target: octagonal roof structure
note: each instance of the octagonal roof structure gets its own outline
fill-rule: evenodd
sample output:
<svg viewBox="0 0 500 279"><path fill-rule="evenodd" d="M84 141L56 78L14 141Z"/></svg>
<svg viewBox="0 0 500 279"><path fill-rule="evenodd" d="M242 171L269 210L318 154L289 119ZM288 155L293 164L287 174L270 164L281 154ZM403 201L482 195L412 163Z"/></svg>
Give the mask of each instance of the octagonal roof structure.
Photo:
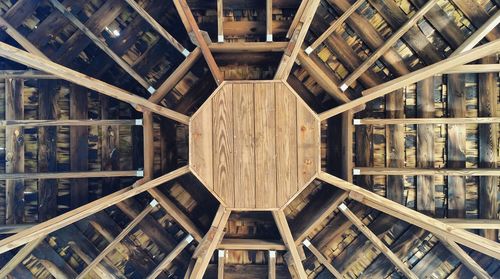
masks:
<svg viewBox="0 0 500 279"><path fill-rule="evenodd" d="M189 136L189 165L192 171L206 187L213 194L227 207L242 210L271 210L283 207L314 179L320 167L320 122L317 116L289 85L282 81L239 81L237 82L224 82L209 98L191 118Z"/></svg>

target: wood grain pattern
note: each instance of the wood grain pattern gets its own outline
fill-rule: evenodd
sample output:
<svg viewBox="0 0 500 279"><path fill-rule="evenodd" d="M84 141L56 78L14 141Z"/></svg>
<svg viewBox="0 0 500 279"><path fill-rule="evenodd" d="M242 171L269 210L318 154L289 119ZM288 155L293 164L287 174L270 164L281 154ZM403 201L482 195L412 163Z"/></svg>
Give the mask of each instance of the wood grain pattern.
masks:
<svg viewBox="0 0 500 279"><path fill-rule="evenodd" d="M386 163L388 167L395 167L397 168L404 167L405 153L404 145L405 137L404 131L405 131L404 125L390 125L385 127L386 137ZM404 95L401 89L390 94L386 95L386 118L404 118ZM399 203L404 204L404 176L387 176L387 186L386 197Z"/></svg>
<svg viewBox="0 0 500 279"><path fill-rule="evenodd" d="M318 137L319 130L318 123L313 115L309 111L308 107L303 104L302 101L298 101L297 104L297 157L297 178L299 187L303 186L311 180L318 168L318 158L316 150L319 146Z"/></svg>
<svg viewBox="0 0 500 279"><path fill-rule="evenodd" d="M255 208L255 160L254 137L254 121L255 117L254 104L254 84L233 84L233 100L234 142L234 176L235 198L235 204L240 207L247 208Z"/></svg>
<svg viewBox="0 0 500 279"><path fill-rule="evenodd" d="M275 100L276 96L274 89L275 85L271 83L269 84L255 84L255 157L256 179L255 192L256 190L256 207L277 207L276 171L276 140L275 136L276 128L276 124L275 120L276 114Z"/></svg>
<svg viewBox="0 0 500 279"><path fill-rule="evenodd" d="M209 99L206 105L201 108L197 113L198 117L193 118L190 126L191 132L190 141L192 141L190 153L191 167L198 175L206 187L213 190L213 163L212 152L213 148L212 115L212 99Z"/></svg>
<svg viewBox="0 0 500 279"><path fill-rule="evenodd" d="M275 84L276 100L280 100L276 104L276 137L281 142L276 147L277 171L277 189L278 203L281 204L287 201L297 190L297 143L296 120L297 115L296 106L297 100L292 95L288 94L287 89L284 85L280 84Z"/></svg>
<svg viewBox="0 0 500 279"><path fill-rule="evenodd" d="M220 194L221 198L225 200L228 206L234 206L234 179L233 174L234 170L233 157L233 133L232 129L233 125L232 112L232 85L226 85L213 99L213 142L214 146L213 157L214 179L214 191Z"/></svg>

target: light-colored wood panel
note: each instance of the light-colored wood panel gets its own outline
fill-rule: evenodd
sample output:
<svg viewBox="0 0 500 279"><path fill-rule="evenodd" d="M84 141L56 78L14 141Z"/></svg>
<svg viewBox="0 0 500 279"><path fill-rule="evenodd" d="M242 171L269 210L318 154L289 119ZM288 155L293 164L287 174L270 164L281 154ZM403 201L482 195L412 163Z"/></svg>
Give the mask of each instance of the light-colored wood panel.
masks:
<svg viewBox="0 0 500 279"><path fill-rule="evenodd" d="M213 152L214 180L214 191L220 195L222 199L226 202L228 206L234 206L234 178L233 174L234 170L233 157L233 137L232 92L232 85L229 84L222 88L220 92L216 95L214 97L212 101L213 111L213 140L214 148Z"/></svg>
<svg viewBox="0 0 500 279"><path fill-rule="evenodd" d="M192 170L196 173L202 182L208 189L213 189L213 161L212 154L213 147L212 116L212 99L209 99L205 105L198 111L198 117L193 118L190 127L190 139L191 143L190 154L190 162Z"/></svg>
<svg viewBox="0 0 500 279"><path fill-rule="evenodd" d="M254 84L233 84L233 95L234 147L234 170L235 204L239 207L255 207L255 158L254 139L255 135L254 122L255 118L254 103Z"/></svg>
<svg viewBox="0 0 500 279"><path fill-rule="evenodd" d="M297 190L297 134L296 127L297 113L296 109L297 99L291 94L289 94L288 89L282 84L275 84L276 100L276 138L280 140L280 144L276 145L277 175L277 189L278 204L284 204Z"/></svg>
<svg viewBox="0 0 500 279"><path fill-rule="evenodd" d="M299 101L297 104L297 162L297 172L298 186L299 188L310 182L311 178L315 175L318 168L318 161L319 155L317 154L318 146L318 132L319 128L317 124L318 123L315 118L310 112L306 106Z"/></svg>
<svg viewBox="0 0 500 279"><path fill-rule="evenodd" d="M276 130L275 96L274 84L269 83L265 84L255 84L255 158L256 180L255 189L256 187L256 207L276 207L277 198L276 179L276 140L275 136Z"/></svg>

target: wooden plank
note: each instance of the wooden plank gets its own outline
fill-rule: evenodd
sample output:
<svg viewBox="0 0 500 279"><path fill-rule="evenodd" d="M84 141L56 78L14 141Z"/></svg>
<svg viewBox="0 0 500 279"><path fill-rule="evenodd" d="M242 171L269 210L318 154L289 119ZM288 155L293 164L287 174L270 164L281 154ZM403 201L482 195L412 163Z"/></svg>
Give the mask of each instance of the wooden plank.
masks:
<svg viewBox="0 0 500 279"><path fill-rule="evenodd" d="M129 120L125 119L119 119L87 120L75 120L67 119L55 120L46 119L42 120L36 119L32 119L28 120L10 120L0 121L0 125L4 126L17 127L48 127L71 126L127 126L142 125L142 119L133 119ZM45 85L40 85L39 94L43 94L41 89ZM55 118L47 115L47 117L43 116L43 118ZM53 97L48 96L49 100L52 100Z"/></svg>
<svg viewBox="0 0 500 279"><path fill-rule="evenodd" d="M283 52L287 46L287 42L228 42L224 43L213 43L209 45L210 50L215 53L233 53L250 52L254 53L265 52Z"/></svg>
<svg viewBox="0 0 500 279"><path fill-rule="evenodd" d="M168 173L151 181L132 187L128 187L121 190L63 214L25 230L17 234L4 239L0 240L0 253L8 251L35 239L41 234L48 234L102 210L131 197L174 179L189 172L188 166L185 166Z"/></svg>
<svg viewBox="0 0 500 279"><path fill-rule="evenodd" d="M417 176L424 176L441 175L453 177L474 176L500 176L500 170L495 168L470 168L456 169L434 168L383 168L371 167L373 168L355 167L354 172L358 175L381 175L398 176L402 175ZM458 218L464 218L462 217L455 217Z"/></svg>
<svg viewBox="0 0 500 279"><path fill-rule="evenodd" d="M404 167L405 153L405 129L403 125L391 125L385 127L386 139L386 166L392 168L399 168ZM385 96L385 112L387 118L404 118L404 96L402 90L398 90ZM401 176L387 176L386 193L387 198L402 204L405 204L404 193L404 178Z"/></svg>
<svg viewBox="0 0 500 279"><path fill-rule="evenodd" d="M43 240L35 249L33 252L33 256L37 258L48 271L56 278L75 278L77 275L70 265Z"/></svg>
<svg viewBox="0 0 500 279"><path fill-rule="evenodd" d="M225 278L232 279L257 279L268 278L272 279L274 277L267 277L269 269L267 265L261 264L225 264L224 275L225 273ZM276 267L276 278L281 279L290 279L290 274L287 269L286 265L278 264ZM207 279L217 279L217 264L210 264L207 269L205 277Z"/></svg>
<svg viewBox="0 0 500 279"><path fill-rule="evenodd" d="M353 111L348 111L342 114L342 139L341 143L342 147L342 178L350 182L353 182L352 172L353 164L354 164L353 159L353 153L354 143L353 139L354 135L353 116Z"/></svg>
<svg viewBox="0 0 500 279"><path fill-rule="evenodd" d="M212 99L208 99L204 105L196 113L196 117L192 117L190 128L190 157L190 167L204 185L211 190L214 188L213 183L214 168L213 163L213 132L212 127L214 120L212 112L213 107L212 103Z"/></svg>
<svg viewBox="0 0 500 279"><path fill-rule="evenodd" d="M493 117L498 116L497 101L498 89L496 74L492 73L478 75L478 101L479 105L478 112L478 116L487 117ZM479 126L479 167L484 168L497 168L498 132L498 125L488 125L484 124ZM497 203L499 178L492 175L492 177L483 177L479 178L479 218L490 219L498 219L498 201ZM489 239L497 240L498 231L491 230L483 232L483 235ZM495 63L497 57L493 56L482 58L481 63Z"/></svg>
<svg viewBox="0 0 500 279"><path fill-rule="evenodd" d="M319 46L333 33L342 25L349 16L353 13L364 3L365 3L365 0L357 0L357 1L353 3L350 7L329 26L312 44L306 48L305 52L309 55L311 53Z"/></svg>
<svg viewBox="0 0 500 279"><path fill-rule="evenodd" d="M233 120L239 124L234 123L233 132L234 130L234 148L233 152L234 158L234 177L235 207L248 208L254 208L256 204L256 198L255 185L256 181L255 174L255 148L254 144L255 132L254 125L255 121L254 88L254 84L233 84Z"/></svg>
<svg viewBox="0 0 500 279"><path fill-rule="evenodd" d="M218 267L217 274L218 279L224 279L224 268L226 255L225 250L218 249L218 258L217 263Z"/></svg>
<svg viewBox="0 0 500 279"><path fill-rule="evenodd" d="M500 260L500 244L464 230L458 229L443 223L433 218L411 209L380 196L372 192L324 172L320 172L317 178L346 191L350 191L350 197L361 203L395 217L413 225L420 227L432 233L445 237L450 240Z"/></svg>
<svg viewBox="0 0 500 279"><path fill-rule="evenodd" d="M55 172L33 173L12 173L0 174L0 180L7 180L30 179L77 179L97 178L112 177L141 177L142 175L141 171L132 170L130 171L85 171L63 172Z"/></svg>
<svg viewBox="0 0 500 279"><path fill-rule="evenodd" d="M279 210L280 211L273 211L272 214L282 238L291 256L296 274L298 275L300 279L306 279L307 277L304 268L302 264L301 259L296 246L285 215L283 211Z"/></svg>
<svg viewBox="0 0 500 279"><path fill-rule="evenodd" d="M266 42L272 42L273 40L273 31L272 27L273 15L273 1L271 0L266 0Z"/></svg>
<svg viewBox="0 0 500 279"><path fill-rule="evenodd" d="M213 107L213 139L214 149L213 153L214 183L214 190L216 193L220 193L222 199L227 202L227 206L235 206L234 171L233 142L234 138L233 133L233 86L229 84L226 84L217 95L215 95L212 101Z"/></svg>
<svg viewBox="0 0 500 279"><path fill-rule="evenodd" d="M221 84L224 79L223 73L220 70L211 52L208 47L207 43L204 39L198 26L197 22L192 13L188 5L185 0L174 0L175 7L183 20L185 26L188 33L193 32L197 42L207 63L210 70L217 84Z"/></svg>
<svg viewBox="0 0 500 279"><path fill-rule="evenodd" d="M88 127L70 127L70 167L72 172L86 172L88 169L88 138L89 132ZM74 85L70 85L70 119L77 120L88 118L88 92L86 88ZM88 202L88 180L85 178L70 180L70 200L71 208L76 208Z"/></svg>
<svg viewBox="0 0 500 279"><path fill-rule="evenodd" d="M119 142L120 136L120 127L117 125L105 125L100 127L101 133L100 141L101 149L101 171L111 171L120 170L120 146ZM100 118L105 120L106 119L119 117L119 111L116 104L112 99L104 95L100 95ZM103 190L103 196L114 192L120 189L119 179L113 178L103 178L102 183L110 186ZM133 121L143 123L142 119ZM115 123L121 120L110 120Z"/></svg>
<svg viewBox="0 0 500 279"><path fill-rule="evenodd" d="M470 270L480 279L485 279L492 278L479 264L456 243L451 241L447 241L445 238L440 238L441 243L456 257Z"/></svg>
<svg viewBox="0 0 500 279"><path fill-rule="evenodd" d="M270 250L268 254L268 279L276 279L276 251L272 250Z"/></svg>
<svg viewBox="0 0 500 279"><path fill-rule="evenodd" d="M431 124L425 124L417 126L417 153L416 164L417 168L434 168L434 126ZM435 198L434 180L434 176L417 176L417 189L416 206L417 210L431 216L435 214ZM417 83L417 113L419 117L434 117L435 110L434 103L434 78L431 77Z"/></svg>
<svg viewBox="0 0 500 279"><path fill-rule="evenodd" d="M442 222L450 225L456 228L465 229L500 229L500 220L498 219L473 219L453 218L446 218L442 219L437 219Z"/></svg>
<svg viewBox="0 0 500 279"><path fill-rule="evenodd" d="M217 0L217 39L218 37L217 41L220 43L223 43L224 41L224 27L223 25L224 19L223 0Z"/></svg>
<svg viewBox="0 0 500 279"><path fill-rule="evenodd" d="M177 50L185 56L189 56L189 51L184 47L170 34L162 27L160 23L155 20L145 9L134 0L125 0L143 19L147 22L166 40Z"/></svg>
<svg viewBox="0 0 500 279"><path fill-rule="evenodd" d="M447 125L448 134L447 145L447 168L466 168L466 126L462 124ZM466 116L466 99L465 76L458 74L448 75L448 117L453 118ZM460 176L458 177L448 177L448 207L447 216L453 218L464 218L466 213L466 184L465 177Z"/></svg>
<svg viewBox="0 0 500 279"><path fill-rule="evenodd" d="M362 92L363 96L348 103L336 107L319 114L320 119L323 120L334 116L338 114L385 95L398 89L423 80L427 78L446 71L456 66L462 65L489 55L496 53L500 45L500 40L496 40L496 41L480 46L450 58L448 58L434 64L412 72L408 74L376 86Z"/></svg>
<svg viewBox="0 0 500 279"><path fill-rule="evenodd" d="M314 177L320 167L318 157L319 157L318 148L320 145L319 139L320 131L319 122L304 103L300 99L297 103L297 119L296 123L297 137L297 180L299 189L311 182L311 178ZM289 94L294 94L290 92Z"/></svg>
<svg viewBox="0 0 500 279"><path fill-rule="evenodd" d="M0 278L5 278L20 264L22 264L22 261L31 254L34 249L43 241L45 237L41 237L27 244L18 251L0 270Z"/></svg>
<svg viewBox="0 0 500 279"><path fill-rule="evenodd" d="M345 78L341 87L342 90L346 90L348 86L352 85L357 78L370 67L385 53L412 27L436 4L437 0L429 0L403 25L396 31L365 60L356 70L349 74L349 76Z"/></svg>
<svg viewBox="0 0 500 279"><path fill-rule="evenodd" d="M408 125L435 124L493 124L500 123L500 117L478 117L462 118L464 117L450 118L442 117L440 118L419 118L381 119L372 119L368 118L362 119L353 119L354 125L396 125L401 124Z"/></svg>
<svg viewBox="0 0 500 279"><path fill-rule="evenodd" d="M218 248L228 250L258 250L262 251L269 250L286 250L285 245L280 241L273 240L253 239L234 239L223 239L221 243L219 244Z"/></svg>
<svg viewBox="0 0 500 279"><path fill-rule="evenodd" d="M321 264L325 266L328 271L336 278L339 279L343 278L342 274L336 269L333 266L325 256L315 247L314 247L310 241L306 239L303 243L305 247L306 247L311 251Z"/></svg>
<svg viewBox="0 0 500 279"><path fill-rule="evenodd" d="M24 172L25 164L24 129L19 127L6 127L5 132L5 172L9 173ZM16 224L24 222L24 193L25 187L23 179L6 181L5 206L5 224ZM9 120L24 119L24 106L23 102L24 88L24 84L22 80L5 79L5 119Z"/></svg>
<svg viewBox="0 0 500 279"><path fill-rule="evenodd" d="M188 124L189 120L187 116L161 106L152 103L143 98L121 89L85 75L50 61L28 53L19 49L10 46L0 41L0 56L17 62L55 75L63 79L117 99L118 99L131 104L135 107L139 105L158 114L162 115L168 118L184 124Z"/></svg>
<svg viewBox="0 0 500 279"><path fill-rule="evenodd" d="M144 177L145 181L153 180L154 176L154 159L155 155L154 142L154 123L153 114L146 110L143 114L143 163Z"/></svg>
<svg viewBox="0 0 500 279"><path fill-rule="evenodd" d="M288 90L283 84L275 84L276 101L276 138L280 139L280 144L276 146L277 186L277 197L278 205L283 204L288 201L291 196L298 190L297 187L297 133L296 129L297 109L297 100L294 95L289 94Z"/></svg>
<svg viewBox="0 0 500 279"><path fill-rule="evenodd" d="M265 208L277 208L276 157L276 102L275 84L271 83L259 83L254 86L255 95L254 99L255 105L255 167L256 179L255 183L256 201L256 207Z"/></svg>

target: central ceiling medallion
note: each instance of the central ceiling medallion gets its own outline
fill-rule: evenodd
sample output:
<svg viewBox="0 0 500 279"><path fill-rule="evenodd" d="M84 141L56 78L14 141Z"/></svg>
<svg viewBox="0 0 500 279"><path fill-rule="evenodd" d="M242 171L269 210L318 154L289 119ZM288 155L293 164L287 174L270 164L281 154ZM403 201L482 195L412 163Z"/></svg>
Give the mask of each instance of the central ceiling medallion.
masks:
<svg viewBox="0 0 500 279"><path fill-rule="evenodd" d="M316 177L320 162L320 122L318 117L288 84L282 81L237 81L233 82L223 82L193 116L190 121L189 142L189 165L192 171L211 193L226 207L237 210L273 210L283 207L296 196Z"/></svg>

